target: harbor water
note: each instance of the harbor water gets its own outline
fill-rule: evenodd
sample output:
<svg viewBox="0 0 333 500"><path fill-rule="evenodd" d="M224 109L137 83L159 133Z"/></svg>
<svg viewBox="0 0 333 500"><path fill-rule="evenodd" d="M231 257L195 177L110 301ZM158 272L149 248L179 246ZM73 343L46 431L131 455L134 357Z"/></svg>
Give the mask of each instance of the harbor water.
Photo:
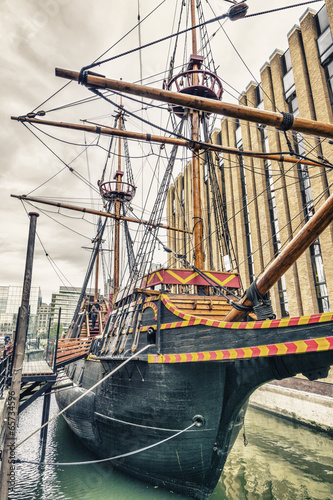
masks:
<svg viewBox="0 0 333 500"><path fill-rule="evenodd" d="M213 500L262 500L329 500L333 498L333 437L328 435L250 408L247 413L245 423L245 437L240 434L230 455L220 480L211 498ZM181 496L141 482L121 473L109 465L97 464L70 466L61 466L18 463L15 470L15 489L9 495L10 500L166 500L186 499ZM97 458L77 440L61 416L51 423L49 427L45 461L51 463L60 462L91 461ZM17 442L21 441L39 427L41 418L42 400L37 400L20 415ZM17 448L16 458L36 462L41 461L40 452L39 432ZM53 396L50 417L57 413L57 406Z"/></svg>

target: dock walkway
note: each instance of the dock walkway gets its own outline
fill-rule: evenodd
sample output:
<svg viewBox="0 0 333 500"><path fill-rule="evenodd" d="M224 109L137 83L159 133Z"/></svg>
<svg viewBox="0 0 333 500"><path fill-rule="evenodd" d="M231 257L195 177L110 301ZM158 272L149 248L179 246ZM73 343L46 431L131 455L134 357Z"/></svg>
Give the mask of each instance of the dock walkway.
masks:
<svg viewBox="0 0 333 500"><path fill-rule="evenodd" d="M40 360L36 361L25 361L23 364L22 376L25 377L25 376L42 375L48 375L53 374L53 370L47 362L43 360Z"/></svg>

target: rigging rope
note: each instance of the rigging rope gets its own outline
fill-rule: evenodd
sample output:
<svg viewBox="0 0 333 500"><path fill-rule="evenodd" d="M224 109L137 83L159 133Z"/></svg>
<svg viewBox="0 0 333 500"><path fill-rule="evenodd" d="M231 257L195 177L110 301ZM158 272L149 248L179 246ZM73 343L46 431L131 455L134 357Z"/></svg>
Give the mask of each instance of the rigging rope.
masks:
<svg viewBox="0 0 333 500"><path fill-rule="evenodd" d="M119 455L114 457L110 457L102 459L98 459L89 461L81 462L58 463L50 462L44 462L24 460L18 459L14 462L18 464L23 463L38 465L53 466L60 466L83 465L87 465L101 463L128 457L133 455L138 454L158 446L173 439L182 434L188 431L195 426L197 426L197 422L194 422L186 428L156 443L147 446L137 450Z"/></svg>
<svg viewBox="0 0 333 500"><path fill-rule="evenodd" d="M246 15L246 18L255 17L261 15L272 13L289 9L296 7L298 7L308 5L310 4L325 1L323 0L309 0L309 1L301 3L290 5L274 9L256 13L252 14Z"/></svg>
<svg viewBox="0 0 333 500"><path fill-rule="evenodd" d="M141 354L146 350L152 346L149 344L136 353L134 353L122 363L117 367L96 383L68 405L59 412L45 423L30 434L28 436L15 446L15 450L16 449L47 425L61 415L80 400L95 389L102 383L110 377L124 366L130 361L137 356Z"/></svg>

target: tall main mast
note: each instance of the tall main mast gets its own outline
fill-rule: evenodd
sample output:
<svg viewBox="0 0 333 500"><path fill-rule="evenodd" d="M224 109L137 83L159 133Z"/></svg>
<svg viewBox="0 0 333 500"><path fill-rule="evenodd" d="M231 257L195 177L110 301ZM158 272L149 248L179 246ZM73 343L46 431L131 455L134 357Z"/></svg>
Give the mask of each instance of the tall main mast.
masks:
<svg viewBox="0 0 333 500"><path fill-rule="evenodd" d="M201 209L200 171L200 163L199 150L194 148L192 158L192 177L193 199L193 220L194 224L193 228L194 246L194 263L197 268L203 269L203 225ZM197 55L197 44L196 29L193 27L192 34L192 49L193 53L191 57L191 61L193 65L192 82L192 86L197 86L199 83L198 71L199 67ZM198 142L199 140L199 111L193 109L192 114L192 140ZM195 5L194 0L191 0L191 18L192 26L196 26Z"/></svg>
<svg viewBox="0 0 333 500"><path fill-rule="evenodd" d="M114 242L114 275L113 279L114 295L115 297L119 289L120 263L119 259L120 257L120 210L121 204L118 198L115 201L115 213L116 217L115 221ZM116 184L116 190L119 191L121 190L121 183L122 177L124 173L121 168L122 141L120 136L118 142L118 168L115 176ZM122 116L122 109L119 113L118 124L118 129L121 130ZM120 104L122 107L122 99Z"/></svg>

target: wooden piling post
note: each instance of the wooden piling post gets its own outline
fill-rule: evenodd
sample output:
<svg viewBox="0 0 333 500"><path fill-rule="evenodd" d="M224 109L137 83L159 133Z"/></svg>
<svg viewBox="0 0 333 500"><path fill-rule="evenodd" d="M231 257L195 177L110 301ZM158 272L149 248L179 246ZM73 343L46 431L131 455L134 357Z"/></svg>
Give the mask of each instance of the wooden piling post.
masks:
<svg viewBox="0 0 333 500"><path fill-rule="evenodd" d="M30 218L30 222L25 271L21 304L18 322L17 334L15 340L15 356L13 360L12 381L8 396L6 425L0 475L0 500L7 500L9 491L13 491L15 484L15 440L17 419L19 404L23 365L25 349L29 310L29 303L32 277L32 273L36 228L38 213L29 213Z"/></svg>

